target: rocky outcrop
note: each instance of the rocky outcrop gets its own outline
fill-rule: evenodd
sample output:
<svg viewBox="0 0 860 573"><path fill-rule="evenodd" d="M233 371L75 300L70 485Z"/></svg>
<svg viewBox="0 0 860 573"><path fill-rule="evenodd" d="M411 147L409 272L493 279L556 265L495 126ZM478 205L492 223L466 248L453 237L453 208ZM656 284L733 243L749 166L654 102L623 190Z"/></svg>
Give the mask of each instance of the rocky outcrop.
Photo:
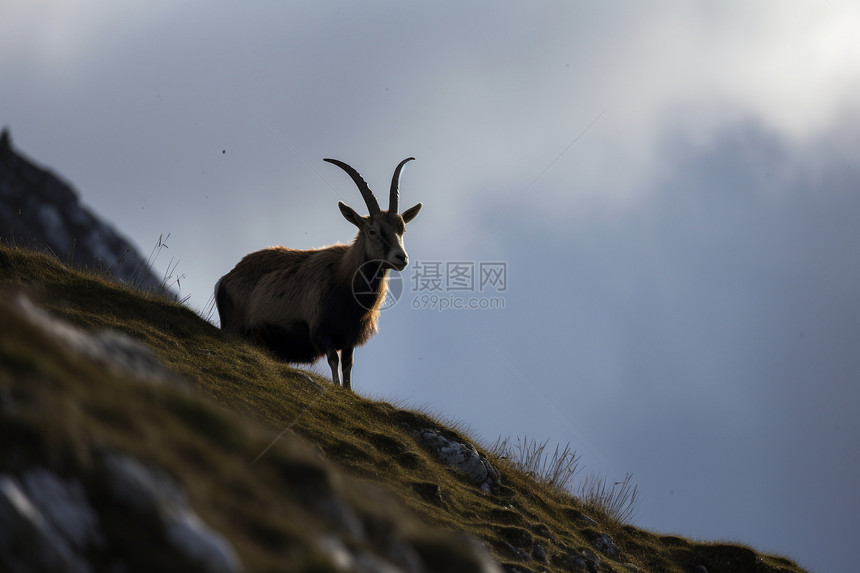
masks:
<svg viewBox="0 0 860 573"><path fill-rule="evenodd" d="M104 271L128 285L167 294L163 281L153 274L146 260L141 257L129 241L83 206L73 188L50 171L38 167L14 149L8 129L4 129L0 138L0 240L23 247L51 251L61 260L79 267Z"/></svg>
<svg viewBox="0 0 860 573"><path fill-rule="evenodd" d="M217 521L217 528L205 519L207 506L191 507L193 489L229 491L231 495L252 496L253 487L236 487L236 478L220 475L194 480L173 468L106 444L110 439L83 431L69 448L52 449L59 455L32 456L20 438L6 442L0 460L0 570L18 573L47 571L64 573L170 571L225 573L262 569L253 560L243 563L237 540L256 545L300 546L313 555L316 566L306 570L359 571L366 573L429 573L445 571L502 572L485 545L468 537L425 529L392 498L374 486L347 479L320 458L306 452L293 435L293 451L272 453L249 462L256 448L240 448L241 459L232 459L227 465L249 466L238 473L253 476L257 488L273 492L272 507L290 510L289 519L297 525L286 534L266 525L280 518L276 513L254 517L250 527L247 515L238 520L251 529L233 528L232 519ZM165 412L177 407L184 423L191 417L204 425L193 442L199 450L171 442L192 465L223 455L221 439L231 441L250 431L228 415L213 413L184 378L170 371L147 344L114 330L84 330L41 309L20 293L13 301L0 301L0 320L11 328L0 332L0 365L6 364L10 330L41 346L40 366L62 378L84 374L85 394L122 393L122 402L109 401L122 409L146 396L152 408L136 412L143 418L164 415L170 428L180 423ZM15 371L25 379L6 387L2 376L9 371L0 366L0 430L9 426L22 433L23 419L32 419L47 391L34 389L64 384L43 381L44 373L18 365ZM125 415L84 404L67 394L61 399L77 413L96 412L129 433ZM151 426L135 439L153 440ZM282 570L295 570L286 551ZM202 442L213 432L220 440L206 446ZM108 388L95 384L93 377L110 381ZM134 427L146 425L143 420L130 420ZM183 431L199 431L196 422ZM41 417L34 421L41 432Z"/></svg>
<svg viewBox="0 0 860 573"><path fill-rule="evenodd" d="M120 332L113 330L107 330L91 333L54 318L47 312L37 307L25 296L19 295L15 301L15 308L27 321L40 328L45 335L55 340L69 351L85 357L114 373L147 383L169 383L180 386L185 383L178 375L160 363L153 351L144 344Z"/></svg>
<svg viewBox="0 0 860 573"><path fill-rule="evenodd" d="M124 290L97 278L68 268L50 256L0 246L0 313L0 571L148 572L153 571L357 571L376 573L618 571L802 573L802 569L786 558L762 554L741 545L704 543L650 532L611 519L600 506L586 504L523 473L509 460L475 446L465 434L428 416L339 390L321 376L295 371L254 350L223 339L214 327L180 305Z"/></svg>
<svg viewBox="0 0 860 573"><path fill-rule="evenodd" d="M86 550L89 540L92 513L84 499L82 489L78 483L67 483L53 474L35 470L24 477L24 483L9 474L0 474L0 561L13 572L46 571L85 573L93 571L80 552ZM36 505L26 489L34 489L41 507ZM59 500L59 506L50 502Z"/></svg>
<svg viewBox="0 0 860 573"><path fill-rule="evenodd" d="M463 473L469 482L479 487L486 492L492 492L501 482L500 475L498 471L489 461L486 457L481 455L473 444L466 443L447 437L437 430L426 428L421 428L413 431L417 439L437 457L440 461L457 469Z"/></svg>
<svg viewBox="0 0 860 573"><path fill-rule="evenodd" d="M162 570L166 567L181 566L183 570L213 573L234 573L243 569L229 541L206 524L189 505L183 487L160 469L148 466L121 452L100 451L95 447L92 455L97 461L94 469L78 475L64 476L51 467L30 466L0 473L0 564L15 572L44 571L83 573L100 570L106 565L113 570ZM121 378L138 383L184 385L180 377L162 365L146 345L116 331L88 332L57 319L35 306L26 297L20 295L13 306L18 315L69 352L82 357ZM19 409L13 400L7 400L2 407L14 410Z"/></svg>
<svg viewBox="0 0 860 573"><path fill-rule="evenodd" d="M0 562L14 572L44 571L86 573L99 569L94 564L105 563L117 570L139 569L144 563L159 568L164 565L182 565L188 570L212 573L234 573L242 569L231 544L222 536L206 525L188 505L183 489L167 475L122 454L110 454L103 457L92 482L104 486L89 492L77 478L65 478L46 468L30 468L18 476L6 473L0 475ZM133 541L127 540L128 528L107 526L116 518L116 512L122 512L125 520L135 520L147 526L135 528Z"/></svg>

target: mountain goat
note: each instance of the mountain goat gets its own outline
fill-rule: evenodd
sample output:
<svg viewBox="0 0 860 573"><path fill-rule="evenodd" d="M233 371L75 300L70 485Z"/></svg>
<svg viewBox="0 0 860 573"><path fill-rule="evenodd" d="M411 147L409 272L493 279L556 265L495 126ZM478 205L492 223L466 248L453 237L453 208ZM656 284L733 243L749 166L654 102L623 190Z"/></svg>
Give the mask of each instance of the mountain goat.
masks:
<svg viewBox="0 0 860 573"><path fill-rule="evenodd" d="M363 344L376 332L380 308L386 296L389 269L403 270L409 263L403 240L405 225L415 218L422 206L421 202L398 215L400 173L406 163L414 159L410 157L399 163L392 177L388 211L382 211L368 185L354 168L338 160L324 159L344 170L353 180L364 198L369 214L364 218L343 202L337 203L342 215L359 230L351 245L338 244L315 250L298 250L277 246L248 254L215 285L215 298L223 331L247 338L267 348L284 361L310 363L326 355L334 384L340 384L339 365L344 386L350 389L353 348Z"/></svg>

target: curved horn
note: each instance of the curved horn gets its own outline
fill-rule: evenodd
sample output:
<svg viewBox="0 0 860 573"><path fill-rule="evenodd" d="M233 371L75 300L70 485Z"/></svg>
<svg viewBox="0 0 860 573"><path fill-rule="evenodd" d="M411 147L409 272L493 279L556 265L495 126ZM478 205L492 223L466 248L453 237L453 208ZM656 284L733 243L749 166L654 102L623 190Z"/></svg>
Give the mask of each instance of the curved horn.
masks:
<svg viewBox="0 0 860 573"><path fill-rule="evenodd" d="M362 195L368 208L369 214L373 215L381 211L378 203L368 185L357 171L349 165L341 161L333 159L327 158L323 160L336 165L345 171L354 181Z"/></svg>
<svg viewBox="0 0 860 573"><path fill-rule="evenodd" d="M401 170L406 163L415 159L414 157L409 157L400 162L396 168L392 179L390 192L389 207L389 212L396 213L398 212L399 204L399 183Z"/></svg>

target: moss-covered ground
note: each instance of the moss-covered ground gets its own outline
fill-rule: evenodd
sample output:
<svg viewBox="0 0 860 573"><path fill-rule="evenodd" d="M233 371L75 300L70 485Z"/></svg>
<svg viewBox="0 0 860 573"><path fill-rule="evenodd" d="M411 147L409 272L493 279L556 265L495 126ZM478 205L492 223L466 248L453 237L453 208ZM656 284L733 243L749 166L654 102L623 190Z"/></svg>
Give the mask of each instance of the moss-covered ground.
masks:
<svg viewBox="0 0 860 573"><path fill-rule="evenodd" d="M411 434L413 428L432 428L482 449L461 429L449 426L429 414L361 397L314 373L290 367L245 342L226 339L217 328L179 304L122 286L104 277L68 268L51 256L2 246L0 254L0 386L5 406L0 409L0 470L12 471L30 464L47 464L71 473L87 472L94 446L126 452L167 471L186 488L192 505L205 521L230 539L247 571L325 570L330 563L308 539L323 532L327 524L302 502L314 488L335 488L367 515L396 513L411 541L436 570L446 571L451 532L466 533L485 542L494 558L510 569L525 571L576 571L569 557L593 549L592 540L598 534L609 534L621 552L617 557L600 554L599 571L689 572L702 565L709 572L797 572L803 569L785 558L762 554L741 544L703 542L654 533L617 521L601 509L544 483L482 450L501 472L502 486L490 494L469 483L462 474L438 461ZM13 303L21 293L54 316L89 331L118 330L148 345L186 384L130 384L117 380L118 374L61 348L58 342L21 318ZM379 489L394 495L375 495Z"/></svg>

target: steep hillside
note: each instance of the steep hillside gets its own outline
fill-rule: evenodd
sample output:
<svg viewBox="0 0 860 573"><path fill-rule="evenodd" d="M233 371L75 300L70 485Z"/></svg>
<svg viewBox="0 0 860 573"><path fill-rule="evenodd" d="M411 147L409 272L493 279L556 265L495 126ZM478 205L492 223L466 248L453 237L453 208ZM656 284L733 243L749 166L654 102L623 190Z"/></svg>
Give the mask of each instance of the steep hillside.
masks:
<svg viewBox="0 0 860 573"><path fill-rule="evenodd" d="M370 400L331 385L325 378L284 365L245 343L225 340L217 329L182 306L67 267L45 255L0 246L0 567L13 571L499 571L799 572L797 564L732 543L705 543L650 532L617 522L604 512L540 482L487 453L466 435L426 414Z"/></svg>
<svg viewBox="0 0 860 573"><path fill-rule="evenodd" d="M0 134L0 242L37 249L48 249L60 259L78 267L105 271L125 283L169 295L167 281L155 275L130 242L91 210L82 205L78 195L71 185L49 170L39 166L13 147L12 137L6 127Z"/></svg>

